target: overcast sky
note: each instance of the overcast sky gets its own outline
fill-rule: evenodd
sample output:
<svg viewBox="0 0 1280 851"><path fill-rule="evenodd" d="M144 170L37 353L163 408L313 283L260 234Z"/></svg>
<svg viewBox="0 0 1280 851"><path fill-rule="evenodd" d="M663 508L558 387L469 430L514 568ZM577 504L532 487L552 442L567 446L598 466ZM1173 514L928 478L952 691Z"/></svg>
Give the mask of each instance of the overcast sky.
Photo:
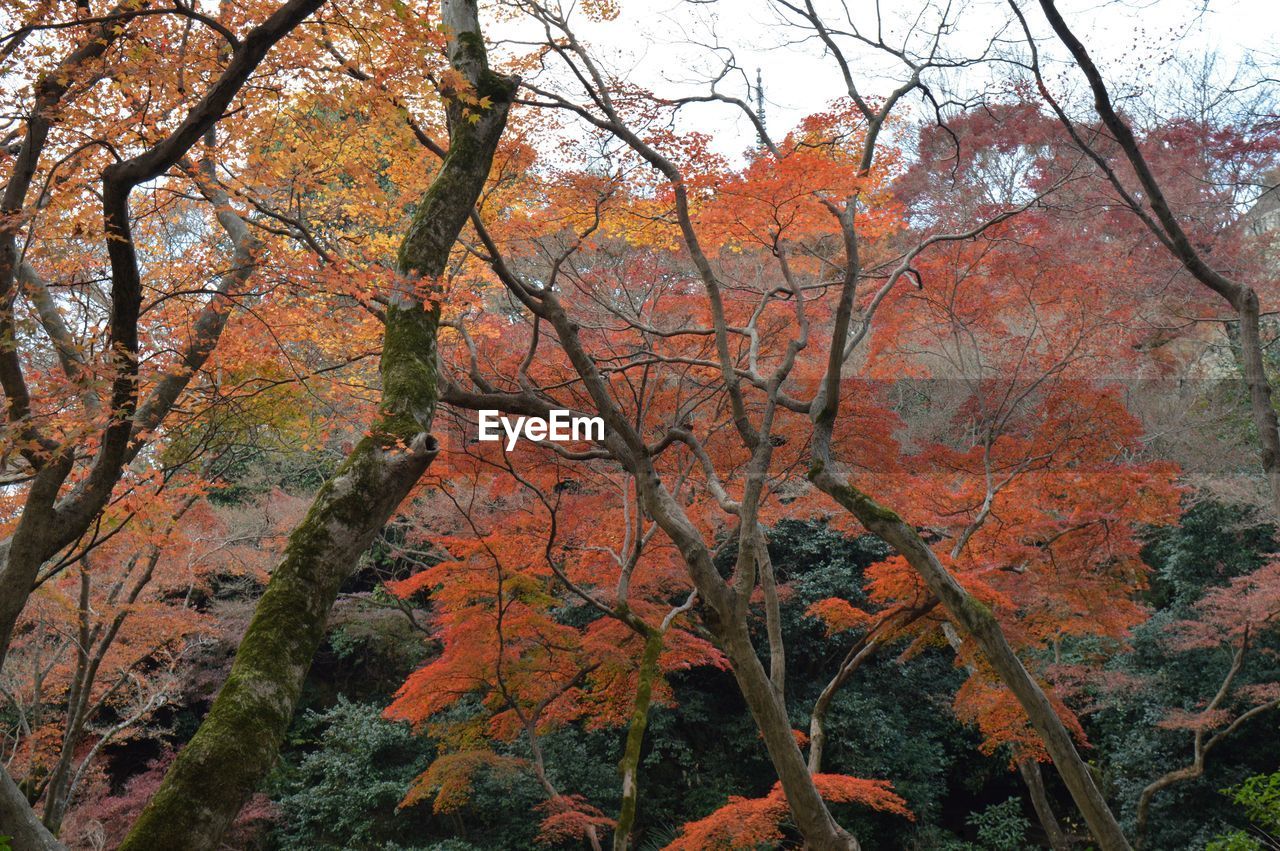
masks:
<svg viewBox="0 0 1280 851"><path fill-rule="evenodd" d="M844 92L837 68L814 40L799 41L803 31L785 26L769 0L721 0L694 4L676 0L620 0L621 15L613 21L593 24L580 14L575 17L575 30L619 75L662 94L690 93L692 83L710 67L706 45L714 41L731 51L753 79L756 67L762 68L770 130L779 137L802 116L820 109ZM1147 0L1143 3L1114 0L1059 0L1058 7L1110 79L1139 94L1145 84L1157 89L1170 59L1195 59L1212 50L1221 56L1223 66L1233 66L1248 54L1273 63L1280 43L1280 3L1275 0ZM971 0L961 6L957 30L948 40L951 54L975 55L1010 20L1005 0ZM753 143L750 125L724 107L707 107L689 120L715 136L716 149L733 157ZM882 0L886 36L905 32L905 15L915 16L926 4L917 0ZM885 62L865 57L858 70L867 93L878 94L890 89L891 76L877 75L876 70L897 70ZM855 21L863 31L874 32L875 0L848 0ZM952 81L960 88L980 87L999 72L989 68ZM1034 31L1041 35L1051 35L1036 3L1021 0ZM524 29L517 23L504 23L489 29L493 38L519 38ZM1081 88L1079 76L1056 77L1051 54L1047 63L1054 86ZM745 97L745 84L725 82L723 91ZM1020 37L1020 32L1005 30L1007 41ZM835 0L826 0L829 11L837 8Z"/></svg>

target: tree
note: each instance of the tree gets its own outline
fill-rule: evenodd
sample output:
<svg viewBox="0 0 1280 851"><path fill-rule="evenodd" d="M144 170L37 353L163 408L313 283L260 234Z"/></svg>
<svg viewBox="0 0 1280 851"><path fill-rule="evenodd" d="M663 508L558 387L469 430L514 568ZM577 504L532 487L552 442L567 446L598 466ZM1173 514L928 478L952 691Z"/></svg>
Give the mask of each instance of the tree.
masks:
<svg viewBox="0 0 1280 851"><path fill-rule="evenodd" d="M21 714L20 731L26 731L24 749L30 750L24 783L33 799L44 801L43 823L52 833L58 833L73 795L103 746L146 720L175 690L176 671L188 646L208 624L185 604L167 605L165 595L186 591L193 583L192 571L182 569L199 558L188 552L185 565L180 559L182 543L164 518L135 519L128 530L81 558L76 568L55 578L28 610L15 641L13 673L29 664L33 676L8 692ZM195 499L184 496L171 517L173 526L189 510ZM42 753L52 735L61 739L52 752ZM53 716L51 703L61 703L61 717ZM13 697L24 692L31 696L20 702ZM104 725L102 715L116 719ZM158 499L155 508L167 508Z"/></svg>
<svg viewBox="0 0 1280 851"><path fill-rule="evenodd" d="M1162 728L1190 731L1192 740L1191 763L1168 771L1150 782L1139 794L1136 811L1136 830L1139 841L1144 840L1152 800L1162 789L1203 776L1206 758L1227 739L1255 718L1280 706L1280 698L1274 683L1264 682L1241 685L1239 679L1256 644L1272 631L1280 611L1278 566L1271 563L1247 575L1234 578L1224 586L1209 590L1195 605L1197 620L1179 623L1175 647L1184 651L1227 648L1230 652L1230 662L1215 692L1193 710L1172 708L1159 723Z"/></svg>
<svg viewBox="0 0 1280 851"><path fill-rule="evenodd" d="M877 140L896 103L919 87L921 75L940 63L936 42L945 25L926 38L918 60L879 45L907 67L907 80L876 106L865 101L848 74L849 98L776 145L760 130L765 146L741 189L724 176L698 136L672 137L656 117L689 101L655 101L644 108L632 97L614 100L609 79L558 9L532 4L530 10L556 38L546 49L565 62L587 99L580 103L549 83L525 82L534 96L625 146L630 162L650 166L662 180L636 200L650 221L663 214L697 276L688 283L676 280L632 303L602 289L596 266L569 259L589 250L597 229L609 232L609 202L625 200L608 184L581 202L583 227L544 242L552 262L534 272L523 265L519 245L508 260L500 237L478 228L484 252L516 302L552 329L572 372L555 380L580 384L580 400L605 419L607 452L637 478L644 507L682 553L711 631L724 649L759 724L800 830L815 847L847 847L851 841L831 822L778 703L781 670L765 671L755 654L742 612L758 580L769 597L769 568L757 558L760 514L775 492L771 471L795 463L798 444L809 443L811 482L900 551L962 631L973 636L1000 679L1011 687L1054 758L1096 834L1108 848L1126 844L1056 709L1011 649L999 623L965 590L911 525L849 485L837 465L854 460L887 474L897 447L881 436L891 429L884 415L839 419L874 424L861 436L836 427L847 362L867 336L877 312L897 285L913 278L915 259L937 244L969 240L1035 202L997 211L965 231L933 233L898 254L880 254L876 240L901 227L883 189L894 167L891 155L876 164ZM711 499L735 528L737 561L730 583L714 573L706 536L663 482L670 447L687 447ZM546 415L549 394L529 387L534 367L546 369L545 354L536 365L527 357L517 373L520 390L477 374L477 359L457 374L472 387L447 387L444 398L457 405ZM627 372L650 373L643 386L664 387L655 373L668 365L691 376L705 369L723 389L712 407L692 398L664 422L636 412L661 410L626 393ZM747 245L764 247L777 277L757 274L757 290L726 288ZM619 352L619 343L599 333L605 322L632 335L629 360L607 364L592 350ZM821 17L810 8L790 8L842 60ZM856 288L870 269L882 270L887 282L859 304ZM659 298L694 322L654 321L652 305ZM752 198L725 226L715 211L736 196ZM726 490L729 469L743 479L743 491ZM826 351L810 357L810 333ZM574 290L587 294L592 306L579 305ZM743 106L715 92L708 99ZM527 351L535 351L544 337L534 336ZM712 185L728 190L711 196Z"/></svg>
<svg viewBox="0 0 1280 851"><path fill-rule="evenodd" d="M127 3L94 21L53 66L32 62L31 100L14 111L28 117L14 139L17 145L0 205L6 223L0 230L0 383L6 396L5 456L20 464L13 478L22 488L0 559L0 663L43 564L84 536L109 500L128 463L137 457L216 344L225 324L230 299L250 274L252 245L241 240L234 269L220 279L214 299L194 306L190 336L157 372L141 372L143 281L130 198L135 188L169 173L211 131L272 47L287 36L320 5L320 0L296 0L274 8L241 36L199 17L199 35L190 42L226 58L201 74L204 93L189 106L185 81L180 76L158 102L133 105L142 111L122 117L138 128L127 148L82 143L81 139L110 139L119 133L121 115L113 109L84 112L82 94L101 78L118 42L142 23L153 24L140 43L168 38L181 11L158 17ZM94 345L81 350L59 317L35 262L42 208L50 208L71 230L73 240L93 247L77 260L81 270L109 267L108 314ZM35 382L29 381L33 360L26 360L15 309L20 286L32 292L34 311L65 378L38 369ZM17 29L6 58L17 58L45 26L39 11ZM25 815L15 839L40 848L48 842L18 801L5 803ZM61 389L69 384L80 397L80 409L65 417L60 409ZM66 138L57 124L67 113L84 116L83 126L72 126L76 142ZM78 178L52 182L52 170L64 161L75 163ZM30 198L37 176L55 191ZM100 204L101 225L90 225L94 204ZM14 787L5 777L2 790L9 799ZM236 227L231 217L223 217L223 226ZM77 448L92 446L89 458ZM81 352L94 352L92 363Z"/></svg>
<svg viewBox="0 0 1280 851"><path fill-rule="evenodd" d="M222 834L274 761L335 597L352 564L411 490L438 450L430 431L438 397L435 356L439 306L429 299L430 285L444 273L451 249L487 179L492 158L504 125L515 81L490 71L473 0L457 0L443 5L441 22L448 35L450 147L431 186L421 200L399 250L396 271L401 277L387 299L381 360L382 396L378 414L368 432L318 494L306 518L294 531L238 651L235 665L204 722L180 756L121 848L201 847ZM218 795L209 795L207 777L219 775Z"/></svg>
<svg viewBox="0 0 1280 851"><path fill-rule="evenodd" d="M1193 218L1179 213L1170 191L1176 184L1158 174L1129 122L1117 111L1107 84L1083 43L1072 31L1052 0L1040 0L1040 7L1053 30L1087 80L1097 115L1119 154L1106 151L1096 132L1077 125L1050 91L1041 74L1035 40L1025 18L1015 0L1009 3L1021 24L1031 51L1030 67L1042 95L1078 147L1092 162L1113 191L1115 200L1138 219L1179 266L1198 283L1224 300L1236 314L1240 364L1260 449L1262 470L1267 480L1274 514L1280 517L1280 425L1272 401L1272 387L1266 371L1260 325L1261 308L1256 287L1224 270L1217 259L1209 260L1214 235L1205 233Z"/></svg>
<svg viewBox="0 0 1280 851"><path fill-rule="evenodd" d="M1262 319L1249 292L1266 259L1239 219L1245 184L1274 163L1278 142L1262 121L1186 116L1073 122L1040 78L1036 55L1019 71L992 19L987 46L959 36L960 12L927 2L914 12L771 0L778 38L818 49L843 94L780 133L769 132L761 93L696 3L674 10L696 33L682 49L697 79L652 92L586 35L629 11L611 3L504 3L503 74L491 69L473 0L262 6L9 7L0 64L12 66L7 191L0 199L0 379L8 409L0 476L0 619L5 747L20 785L0 775L0 813L33 848L77 841L94 818L112 843L151 796L123 848L219 844L284 749L286 767L268 784L306 824L279 841L377 845L465 837L467 843L709 846L796 842L819 849L956 842L1094 844L1207 840L1221 825L1186 826L1201 812L1232 823L1225 801L1158 818L1199 789L1243 781L1269 751L1241 756L1236 734L1274 706L1271 559L1219 572L1212 547L1170 560L1143 542L1202 494L1183 487L1214 466L1152 417L1173 404L1180 435L1206 416L1233 430L1231 400L1194 382L1225 324L1229 353L1251 377L1253 429L1267 435L1257 368ZM605 426L576 440L487 441L476 433L475 410L515 417L590 416ZM202 566L234 553L251 569L235 600L200 590ZM405 732L340 699L375 701L396 692L386 713L422 738L405 762L374 764ZM194 672L181 659L218 615L229 614L240 651L208 650ZM238 524L238 540L183 557L199 523ZM727 117L750 129L737 156L700 119ZM1219 541L1194 510L1172 536ZM1181 288L1194 259L1228 282ZM346 770L368 787L344 798L332 780ZM198 717L225 661L231 672L201 724ZM1224 292L1245 329L1216 314ZM199 681L175 707L176 679ZM742 742L730 759L708 743ZM329 786L300 795L299 776ZM1127 837L1116 814L1143 823Z"/></svg>

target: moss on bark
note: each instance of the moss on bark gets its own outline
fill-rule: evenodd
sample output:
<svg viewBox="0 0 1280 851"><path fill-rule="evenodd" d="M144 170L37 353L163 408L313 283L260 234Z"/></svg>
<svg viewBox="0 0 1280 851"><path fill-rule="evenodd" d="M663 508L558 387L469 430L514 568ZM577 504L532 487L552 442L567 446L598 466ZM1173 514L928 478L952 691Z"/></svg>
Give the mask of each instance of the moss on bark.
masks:
<svg viewBox="0 0 1280 851"><path fill-rule="evenodd" d="M392 305L387 310L380 369L382 382L382 401L375 435L386 442L409 442L416 434L430 431L439 396L437 384L436 353L436 339L440 308L417 304L403 307Z"/></svg>
<svg viewBox="0 0 1280 851"><path fill-rule="evenodd" d="M622 781L622 799L619 816L615 828L613 851L626 851L635 822L639 796L638 771L643 743L648 719L654 683L658 674L658 661L664 644L662 631L650 628L646 633L645 643L637 678L637 686L623 756L619 764Z"/></svg>
<svg viewBox="0 0 1280 851"><path fill-rule="evenodd" d="M315 652L323 637L327 616L341 584L391 512L430 462L431 451L387 453L374 439L365 438L355 447L333 479L323 486L304 520L296 527L240 645L231 672L202 725L169 772L160 790L133 828L121 849L193 849L213 847L273 764Z"/></svg>

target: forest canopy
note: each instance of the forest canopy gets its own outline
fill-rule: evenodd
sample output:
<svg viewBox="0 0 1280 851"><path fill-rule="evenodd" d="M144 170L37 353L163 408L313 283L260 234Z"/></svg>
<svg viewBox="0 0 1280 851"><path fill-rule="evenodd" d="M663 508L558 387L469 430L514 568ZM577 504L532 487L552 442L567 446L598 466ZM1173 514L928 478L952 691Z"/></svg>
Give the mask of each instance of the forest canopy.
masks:
<svg viewBox="0 0 1280 851"><path fill-rule="evenodd" d="M1280 132L1274 26L1229 3L1148 3L730 0L484 0L0 0L0 783L0 849L673 849L1280 849L1280 443L1279 402Z"/></svg>

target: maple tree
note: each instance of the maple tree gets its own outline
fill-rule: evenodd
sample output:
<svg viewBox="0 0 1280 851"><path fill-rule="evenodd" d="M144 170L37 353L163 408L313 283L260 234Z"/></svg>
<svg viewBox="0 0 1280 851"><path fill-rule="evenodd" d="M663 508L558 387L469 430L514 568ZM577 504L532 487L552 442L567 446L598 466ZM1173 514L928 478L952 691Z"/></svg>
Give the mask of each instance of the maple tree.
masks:
<svg viewBox="0 0 1280 851"><path fill-rule="evenodd" d="M531 748L534 772L547 794L548 813L543 830L549 836L583 835L599 847L598 829L611 824L577 805L549 781L538 738L543 732L583 718L594 726L630 725L623 770L624 806L616 825L616 844L627 844L638 793L639 752L651 703L671 699L659 673L705 664L722 665L720 654L703 638L672 627L695 603L692 593L678 606L666 602L687 585L670 551L651 552L654 529L637 514L631 484L592 476L605 491L588 490L579 480L548 495L533 483L549 470L515 468L512 459L465 456L432 473L444 477L439 486L452 507L463 516L465 537L433 535L432 543L450 553L447 559L390 586L391 593L408 598L428 588L443 646L440 657L411 677L387 711L389 716L429 725L435 738L459 750L437 758L406 796L406 806L433 795L436 810L456 808L466 797L450 792L478 768L500 760L480 747L486 738L501 742L522 734ZM486 708L485 733L478 736L475 720L431 720L465 698L479 698ZM613 494L612 507L623 519L623 529L609 536L597 520L604 494ZM577 607L593 618L581 627L562 623L564 609ZM502 486L511 476L522 483L522 493ZM495 524L493 532L481 532L480 522ZM465 493L453 491L470 477Z"/></svg>
<svg viewBox="0 0 1280 851"><path fill-rule="evenodd" d="M49 575L18 625L5 692L18 712L18 723L10 732L14 768L20 767L29 796L42 807L44 825L56 833L79 786L94 776L95 758L117 738L141 735L154 714L177 696L191 656L219 636L222 627L195 603L208 593L211 579L257 573L262 553L270 551L274 527L244 529L233 517L209 504L198 491L168 482L160 493L144 490L116 503L103 522L116 528L71 568ZM289 523L293 514L285 513L278 520Z"/></svg>
<svg viewBox="0 0 1280 851"><path fill-rule="evenodd" d="M1240 372L1246 386L1263 468L1268 484L1274 513L1280 517L1280 424L1272 400L1273 388L1265 366L1258 288L1250 278L1267 272L1246 266L1225 271L1218 260L1208 259L1223 234L1214 232L1212 217L1207 221L1195 215L1197 187L1188 192L1185 177L1169 177L1156 157L1146 154L1131 124L1116 110L1110 90L1084 44L1074 34L1052 0L1040 0L1039 5L1050 26L1088 82L1097 116L1119 152L1102 150L1095 134L1077 124L1049 89L1040 70L1035 38L1016 0L1008 0L1029 44L1031 70L1040 93L1080 150L1089 158L1121 207L1134 215L1182 270L1203 287L1221 298L1234 311ZM1209 127L1195 125L1169 129L1199 136L1212 134ZM1252 146L1236 145L1240 153L1248 150ZM1160 133L1147 144L1161 142Z"/></svg>
<svg viewBox="0 0 1280 851"><path fill-rule="evenodd" d="M137 256L168 207L161 193L135 215L129 203L135 189L181 166L193 147L210 132L273 46L291 33L320 3L300 0L249 13L240 36L186 8L159 16L128 3L84 23L70 43L44 39L46 8L6 10L19 24L6 41L5 61L25 65L26 84L5 89L25 121L14 129L0 235L0 374L6 400L5 459L15 481L25 485L10 504L0 577L0 661L5 656L18 619L46 562L82 540L110 499L128 464L139 456L218 341L233 299L252 272L252 244L231 212L218 217L237 245L233 268L214 281L212 299L165 298L182 292L182 284L151 291L167 309L144 311L146 285L152 278ZM153 58L181 41L179 73L160 96L141 99L127 87L108 98L87 98L122 49ZM87 317L92 339L76 339L52 297L45 276L53 274L98 297ZM39 828L24 824L18 838L37 848L49 839ZM33 350L57 353L53 360L26 357L25 340L42 339ZM18 292L29 292L32 310L19 323ZM15 790L7 776L1 779L10 803Z"/></svg>
<svg viewBox="0 0 1280 851"><path fill-rule="evenodd" d="M1163 789L1203 775L1207 756L1251 720L1280 706L1280 698L1273 683L1257 682L1241 686L1237 682L1251 655L1269 654L1267 647L1259 649L1256 644L1274 630L1276 620L1280 615L1280 600L1276 599L1276 564L1271 563L1250 574L1233 579L1225 585L1211 590L1195 604L1197 619L1175 623L1176 632L1170 641L1178 651L1227 647L1230 652L1230 663L1217 690L1193 711L1172 708L1158 723L1165 729L1189 731L1192 737L1192 761L1190 765L1175 768L1155 779L1142 790L1137 803L1136 828L1139 843L1144 839L1152 799Z"/></svg>
<svg viewBox="0 0 1280 851"><path fill-rule="evenodd" d="M866 525L901 550L964 630L975 634L1003 678L1012 685L1049 745L1096 830L1124 842L1054 709L1015 658L996 622L897 514L880 508L829 470L831 448L861 450L859 460L875 455L875 443L848 446L834 429L844 363L871 326L869 314L855 333L850 322L861 267L853 261L860 241L894 231L893 206L875 201L875 141L895 101L915 87L913 80L878 108L867 104L855 88L839 110L816 119L750 166L743 190L729 180L717 200L748 194L769 220L717 228L716 205L697 195L706 169L684 166L692 150L703 163L708 159L696 135L668 142L666 133L632 129L631 120L650 125L661 112L614 103L605 92L608 83L559 11L536 7L542 21L566 41L555 50L578 72L600 114L534 82L524 84L541 98L626 143L638 161L652 165L668 184L655 188L674 203L674 223L705 293L705 301L684 287L671 294L685 316L702 318L706 325L655 327L647 318L654 296L629 304L606 296L578 262L570 273L567 261L598 228L607 229L605 198L594 200L594 219L556 258L551 272L522 277L499 255L500 245L481 228L480 238L500 279L524 307L553 328L592 405L615 435L610 451L637 476L645 507L682 551L703 605L714 611L713 626L755 714L802 832L815 845L836 847L851 840L831 824L780 710L781 670L767 678L748 642L741 608L759 580L769 596L768 565L758 563L758 527L775 449L781 457L801 442L784 431L789 419L804 431L811 416L812 479ZM654 370L664 362L718 372L723 420L696 424L706 443L691 433L698 402L676 407L676 422L658 423L654 450L633 423L632 402L620 400L613 389L629 370ZM686 444L706 480L707 495L737 524L737 571L730 586L709 570L711 548L658 478L667 445ZM707 250L719 238L742 252L747 239L766 242L779 262L780 284L753 297L725 297L722 278ZM635 363L602 369L587 348L592 326L569 312L573 290L556 288L555 274L570 274L570 284L640 336ZM840 238L847 258L842 289L821 279L817 295L805 295L796 280L806 260L790 251L818 221L827 245ZM447 400L477 406L479 401L513 411L545 410L546 403L529 392L500 392L498 383L486 378L474 392L444 393ZM989 219L968 232L935 237L908 251L871 300L867 312L874 315L911 267L911 262L934 242L971 239L999 222ZM832 328L825 358L803 359L810 327ZM792 315L799 335L781 343L775 326L764 335L772 310ZM793 151L801 164L790 176L802 175L812 185L798 187L782 180L770 161L787 162ZM794 377L821 388L813 403L793 397L783 384ZM828 186L853 184L859 195L843 204L827 198ZM726 490L729 475L714 466L719 455L744 482L741 494ZM864 231L853 226L855 202L868 208ZM886 180L894 168L891 155L879 164ZM763 397L749 408L748 395L758 389ZM529 376L534 365L526 358L519 375ZM814 168L815 155L822 155L827 171ZM786 201L761 203L772 193ZM735 354L729 337L744 342ZM808 22L822 31L822 22L811 16ZM769 631L774 650L781 637ZM681 348L692 337L694 349Z"/></svg>
<svg viewBox="0 0 1280 851"><path fill-rule="evenodd" d="M364 551L434 458L438 449L430 430L438 397L435 359L439 306L426 298L434 280L443 275L453 244L486 180L516 81L490 71L473 1L459 0L442 5L448 60L458 79L441 90L448 98L450 148L413 215L398 252L393 288L387 293L380 367L381 397L376 417L365 435L317 495L305 519L294 530L238 650L236 661L217 700L121 847L194 847L224 833L274 761L337 591L356 557ZM205 792L205 804L193 809L190 802L212 771L223 777L217 801ZM472 93L464 97L458 90L464 83Z"/></svg>

